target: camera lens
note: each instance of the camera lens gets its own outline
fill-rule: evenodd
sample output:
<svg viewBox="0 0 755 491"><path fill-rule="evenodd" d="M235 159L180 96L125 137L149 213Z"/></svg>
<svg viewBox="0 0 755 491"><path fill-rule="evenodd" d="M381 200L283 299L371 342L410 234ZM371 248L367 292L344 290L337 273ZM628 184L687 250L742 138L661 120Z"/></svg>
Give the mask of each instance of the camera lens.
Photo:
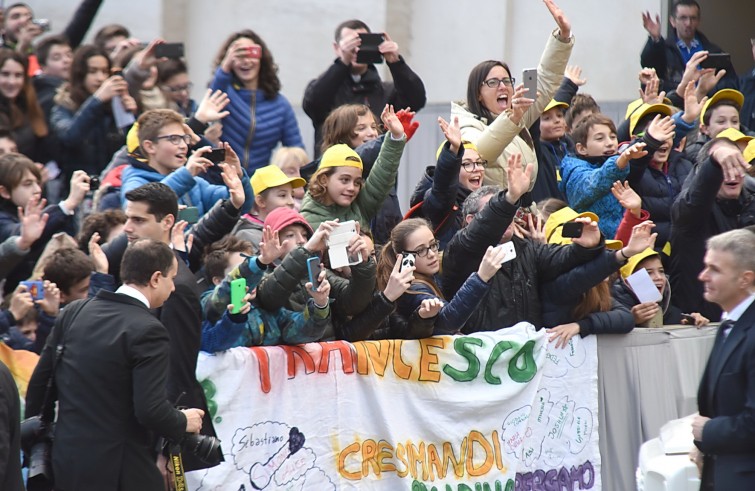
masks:
<svg viewBox="0 0 755 491"><path fill-rule="evenodd" d="M212 436L187 434L182 441L181 447L186 451L194 455L204 462L213 465L219 463L222 456L220 452L220 440Z"/></svg>

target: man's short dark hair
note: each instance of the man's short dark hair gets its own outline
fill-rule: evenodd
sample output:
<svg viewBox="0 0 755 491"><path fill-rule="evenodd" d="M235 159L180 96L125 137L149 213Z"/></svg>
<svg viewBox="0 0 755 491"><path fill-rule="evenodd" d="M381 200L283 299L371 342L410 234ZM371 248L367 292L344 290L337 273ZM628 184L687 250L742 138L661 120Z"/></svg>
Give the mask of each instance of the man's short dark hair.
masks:
<svg viewBox="0 0 755 491"><path fill-rule="evenodd" d="M342 22L336 27L335 34L335 41L339 42L341 38L341 32L344 28L348 28L354 30L361 29L365 29L368 33L371 32L370 28L363 21L356 19L353 19Z"/></svg>
<svg viewBox="0 0 755 491"><path fill-rule="evenodd" d="M175 260L175 256L169 246L162 242L151 239L141 239L132 243L126 250L122 259L120 267L120 276L123 284L132 284L142 286L148 285L153 274L158 271L166 276L172 267Z"/></svg>
<svg viewBox="0 0 755 491"><path fill-rule="evenodd" d="M91 258L79 249L71 248L61 248L52 253L45 264L43 272L43 278L51 282L55 283L60 290L67 295L71 293L70 291L73 286L89 277L94 270L94 264Z"/></svg>
<svg viewBox="0 0 755 491"><path fill-rule="evenodd" d="M701 8L699 3L695 0L675 0L675 1L672 7L671 15L676 19L678 8L681 6L696 7L699 16L701 12Z"/></svg>
<svg viewBox="0 0 755 491"><path fill-rule="evenodd" d="M161 221L168 215L178 216L178 199L174 191L165 184L157 182L153 182L145 184L126 193L125 197L127 201L136 202L142 202L148 204L148 213L155 216L157 221Z"/></svg>
<svg viewBox="0 0 755 491"><path fill-rule="evenodd" d="M52 35L44 38L37 43L35 53L40 66L45 67L51 50L53 47L62 45L65 46L70 46L69 42L65 36L61 35Z"/></svg>

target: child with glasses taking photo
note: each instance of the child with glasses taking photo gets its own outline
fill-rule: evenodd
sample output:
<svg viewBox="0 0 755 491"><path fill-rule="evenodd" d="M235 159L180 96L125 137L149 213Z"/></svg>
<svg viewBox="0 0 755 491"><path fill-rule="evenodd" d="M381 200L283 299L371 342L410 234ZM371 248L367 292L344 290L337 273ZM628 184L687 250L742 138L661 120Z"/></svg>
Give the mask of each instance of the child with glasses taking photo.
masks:
<svg viewBox="0 0 755 491"><path fill-rule="evenodd" d="M442 250L461 227L463 220L461 211L462 205L467 196L481 187L488 162L480 157L476 145L467 140L462 140L458 117L454 117L451 124L442 118L438 117L439 126L446 138L436 153L437 165L427 167L424 176L416 186L410 202L411 208L405 216L426 218L431 224Z"/></svg>
<svg viewBox="0 0 755 491"><path fill-rule="evenodd" d="M422 319L437 316L434 326L433 335L453 334L459 332L472 314L486 296L490 281L501 266L505 255L503 247L488 247L477 271L471 274L450 301L445 300L437 283L441 262L438 243L426 219L412 218L402 222L393 229L390 240L383 248L377 268L377 279L378 289L385 289L398 257L402 257L407 267L411 267L411 254L414 258L414 277L409 288L397 301L397 312L407 319L416 311Z"/></svg>

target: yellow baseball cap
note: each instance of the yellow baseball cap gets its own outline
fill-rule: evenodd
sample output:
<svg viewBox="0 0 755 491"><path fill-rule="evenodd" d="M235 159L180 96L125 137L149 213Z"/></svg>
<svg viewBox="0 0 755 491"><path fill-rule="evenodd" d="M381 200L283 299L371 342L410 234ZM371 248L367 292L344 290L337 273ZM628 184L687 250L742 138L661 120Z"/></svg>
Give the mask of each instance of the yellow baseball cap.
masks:
<svg viewBox="0 0 755 491"><path fill-rule="evenodd" d="M638 123L644 116L652 114L661 114L665 116L671 116L672 112L672 108L665 104L646 104L642 103L629 117L629 127L630 135L634 135L634 131Z"/></svg>
<svg viewBox="0 0 755 491"><path fill-rule="evenodd" d="M631 115L638 109L646 103L640 98L628 103L625 115L625 120L630 118ZM664 96L663 103L664 104L669 106L673 105L672 101L668 98Z"/></svg>
<svg viewBox="0 0 755 491"><path fill-rule="evenodd" d="M462 144L463 144L465 150L470 149L478 153L479 153L478 149L474 143L468 140L462 140ZM436 153L436 161L440 156L441 152L446 142L446 140L444 140L440 145Z"/></svg>
<svg viewBox="0 0 755 491"><path fill-rule="evenodd" d="M139 142L138 133L139 125L136 121L131 127L127 135L126 142L127 146L127 150L129 154L133 154L140 147Z"/></svg>
<svg viewBox="0 0 755 491"><path fill-rule="evenodd" d="M717 134L716 138L724 138L729 140L735 143L741 143L743 142L748 143L755 139L751 136L746 135L740 131L735 128L728 128Z"/></svg>
<svg viewBox="0 0 755 491"><path fill-rule="evenodd" d="M729 100L734 102L740 111L744 103L744 94L734 89L722 89L709 98L703 106L700 116L700 122L702 123L706 113L710 106L722 100Z"/></svg>
<svg viewBox="0 0 755 491"><path fill-rule="evenodd" d="M558 101L554 99L552 99L544 109L543 112L544 113L552 109L557 107L561 107L565 109L569 109L569 104L565 102Z"/></svg>
<svg viewBox="0 0 755 491"><path fill-rule="evenodd" d="M749 142L743 153L745 161L752 164L755 159L755 139L753 139L749 141Z"/></svg>
<svg viewBox="0 0 755 491"><path fill-rule="evenodd" d="M652 256L656 256L661 257L658 253L651 248L648 248L640 253L630 257L625 265L620 268L620 272L621 276L625 279L629 276L635 272L637 265L645 259Z"/></svg>
<svg viewBox="0 0 755 491"><path fill-rule="evenodd" d="M274 165L269 165L260 168L255 171L250 180L254 194L257 195L268 189L280 186L286 184L291 184L293 188L303 187L307 182L301 177L289 177L278 167Z"/></svg>
<svg viewBox="0 0 755 491"><path fill-rule="evenodd" d="M341 166L356 167L363 171L363 164L359 155L346 144L337 144L330 147L323 153L318 169L329 167L337 167Z"/></svg>
<svg viewBox="0 0 755 491"><path fill-rule="evenodd" d="M565 207L551 214L545 224L545 235L546 239L549 244L557 244L564 245L572 243L572 239L563 237L562 234L562 228L563 224L573 221L578 218L585 217L589 218L593 221L597 222L599 218L594 212L585 212L579 213L569 207ZM623 248L623 243L619 240L605 240L606 248L617 250Z"/></svg>

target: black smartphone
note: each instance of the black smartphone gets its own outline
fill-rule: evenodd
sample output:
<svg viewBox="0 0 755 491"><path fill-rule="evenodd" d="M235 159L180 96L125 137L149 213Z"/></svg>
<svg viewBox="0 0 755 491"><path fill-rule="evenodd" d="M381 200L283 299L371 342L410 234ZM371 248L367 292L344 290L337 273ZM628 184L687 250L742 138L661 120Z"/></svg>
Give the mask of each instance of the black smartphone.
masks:
<svg viewBox="0 0 755 491"><path fill-rule="evenodd" d="M562 237L567 238L578 238L582 236L584 226L584 222L565 222L562 227Z"/></svg>
<svg viewBox="0 0 755 491"><path fill-rule="evenodd" d="M713 68L717 70L725 69L731 66L731 61L729 53L709 53L705 59L701 61L700 66L702 68Z"/></svg>
<svg viewBox="0 0 755 491"><path fill-rule="evenodd" d="M89 183L90 191L96 191L99 189L100 185L100 179L98 175L89 175Z"/></svg>
<svg viewBox="0 0 755 491"><path fill-rule="evenodd" d="M211 161L212 163L216 165L225 161L226 153L225 148L216 148L204 154L204 157Z"/></svg>
<svg viewBox="0 0 755 491"><path fill-rule="evenodd" d="M164 43L156 45L154 51L155 57L160 58L169 58L176 59L184 57L184 43Z"/></svg>
<svg viewBox="0 0 755 491"><path fill-rule="evenodd" d="M123 76L123 72L122 68L117 67L113 67L111 70L111 76Z"/></svg>
<svg viewBox="0 0 755 491"><path fill-rule="evenodd" d="M385 40L383 33L359 33L359 35L361 42L357 52L356 62L360 64L376 64L383 63L383 57L378 49L379 45Z"/></svg>
<svg viewBox="0 0 755 491"><path fill-rule="evenodd" d="M185 220L189 224L193 224L198 222L199 216L197 207L185 207L187 208L180 209L178 213L177 221Z"/></svg>

